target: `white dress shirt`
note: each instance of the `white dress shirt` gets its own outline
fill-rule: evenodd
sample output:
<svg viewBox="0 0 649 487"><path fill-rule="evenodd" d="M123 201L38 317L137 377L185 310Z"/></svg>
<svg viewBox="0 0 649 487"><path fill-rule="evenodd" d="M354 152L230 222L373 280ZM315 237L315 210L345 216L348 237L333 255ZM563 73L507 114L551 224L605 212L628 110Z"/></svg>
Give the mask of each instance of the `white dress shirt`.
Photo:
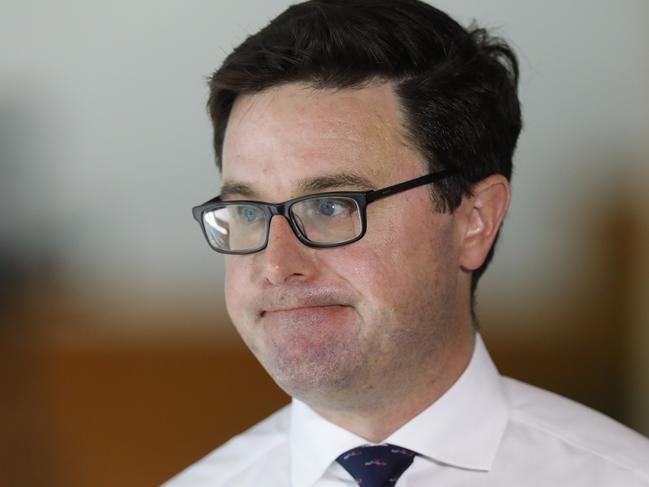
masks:
<svg viewBox="0 0 649 487"><path fill-rule="evenodd" d="M472 486L489 487L562 487L649 487L649 440L604 415L563 397L500 375L487 352L481 337L477 335L473 356L466 370L451 388L433 404L390 436L384 441L419 453L412 465L397 482L396 487ZM352 448L372 443L325 420L304 403L294 399L291 403L247 431L235 437L163 485L167 487L325 487L357 486L352 478L335 460L338 455Z"/></svg>

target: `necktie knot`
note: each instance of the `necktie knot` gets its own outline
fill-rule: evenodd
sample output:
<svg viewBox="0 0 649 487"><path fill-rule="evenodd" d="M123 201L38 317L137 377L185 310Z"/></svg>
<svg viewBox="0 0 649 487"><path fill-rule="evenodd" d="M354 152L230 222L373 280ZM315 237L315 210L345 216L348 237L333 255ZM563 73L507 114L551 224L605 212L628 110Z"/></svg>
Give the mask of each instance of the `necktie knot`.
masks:
<svg viewBox="0 0 649 487"><path fill-rule="evenodd" d="M415 452L394 445L386 444L382 445L357 447L342 454L335 460L349 472L359 485L363 487L393 487L399 478L414 461Z"/></svg>

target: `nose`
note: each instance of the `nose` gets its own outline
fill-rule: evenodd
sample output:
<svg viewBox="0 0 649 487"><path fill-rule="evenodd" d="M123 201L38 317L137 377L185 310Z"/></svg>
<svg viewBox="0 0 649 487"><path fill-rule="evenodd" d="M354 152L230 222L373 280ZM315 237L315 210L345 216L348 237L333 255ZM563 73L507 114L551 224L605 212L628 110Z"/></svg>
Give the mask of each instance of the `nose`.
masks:
<svg viewBox="0 0 649 487"><path fill-rule="evenodd" d="M295 280L308 280L315 272L317 268L313 254L314 249L308 247L299 241L286 218L282 216L274 216L271 221L267 247L258 254L260 258L261 271L265 279L271 284L276 285Z"/></svg>

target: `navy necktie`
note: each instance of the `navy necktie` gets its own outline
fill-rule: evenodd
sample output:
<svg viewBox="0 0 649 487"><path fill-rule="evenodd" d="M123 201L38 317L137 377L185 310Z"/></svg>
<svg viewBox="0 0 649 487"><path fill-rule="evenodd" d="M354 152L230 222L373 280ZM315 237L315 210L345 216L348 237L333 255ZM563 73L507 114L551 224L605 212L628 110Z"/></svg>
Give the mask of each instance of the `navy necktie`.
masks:
<svg viewBox="0 0 649 487"><path fill-rule="evenodd" d="M350 450L337 457L336 461L348 471L361 487L394 487L398 479L413 462L416 453L407 449L388 444L383 445L358 447Z"/></svg>

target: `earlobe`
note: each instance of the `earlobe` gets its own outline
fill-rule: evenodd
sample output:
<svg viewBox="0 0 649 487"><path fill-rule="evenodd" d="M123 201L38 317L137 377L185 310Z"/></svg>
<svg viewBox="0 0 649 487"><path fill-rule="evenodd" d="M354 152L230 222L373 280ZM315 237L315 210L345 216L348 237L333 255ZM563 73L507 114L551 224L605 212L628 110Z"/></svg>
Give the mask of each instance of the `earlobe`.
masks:
<svg viewBox="0 0 649 487"><path fill-rule="evenodd" d="M476 184L473 188L473 195L464 201L462 216L464 220L464 228L461 245L460 263L461 267L467 270L474 270L480 267L486 258L491 248L508 210L511 196L509 181L502 175L496 174L488 177Z"/></svg>

